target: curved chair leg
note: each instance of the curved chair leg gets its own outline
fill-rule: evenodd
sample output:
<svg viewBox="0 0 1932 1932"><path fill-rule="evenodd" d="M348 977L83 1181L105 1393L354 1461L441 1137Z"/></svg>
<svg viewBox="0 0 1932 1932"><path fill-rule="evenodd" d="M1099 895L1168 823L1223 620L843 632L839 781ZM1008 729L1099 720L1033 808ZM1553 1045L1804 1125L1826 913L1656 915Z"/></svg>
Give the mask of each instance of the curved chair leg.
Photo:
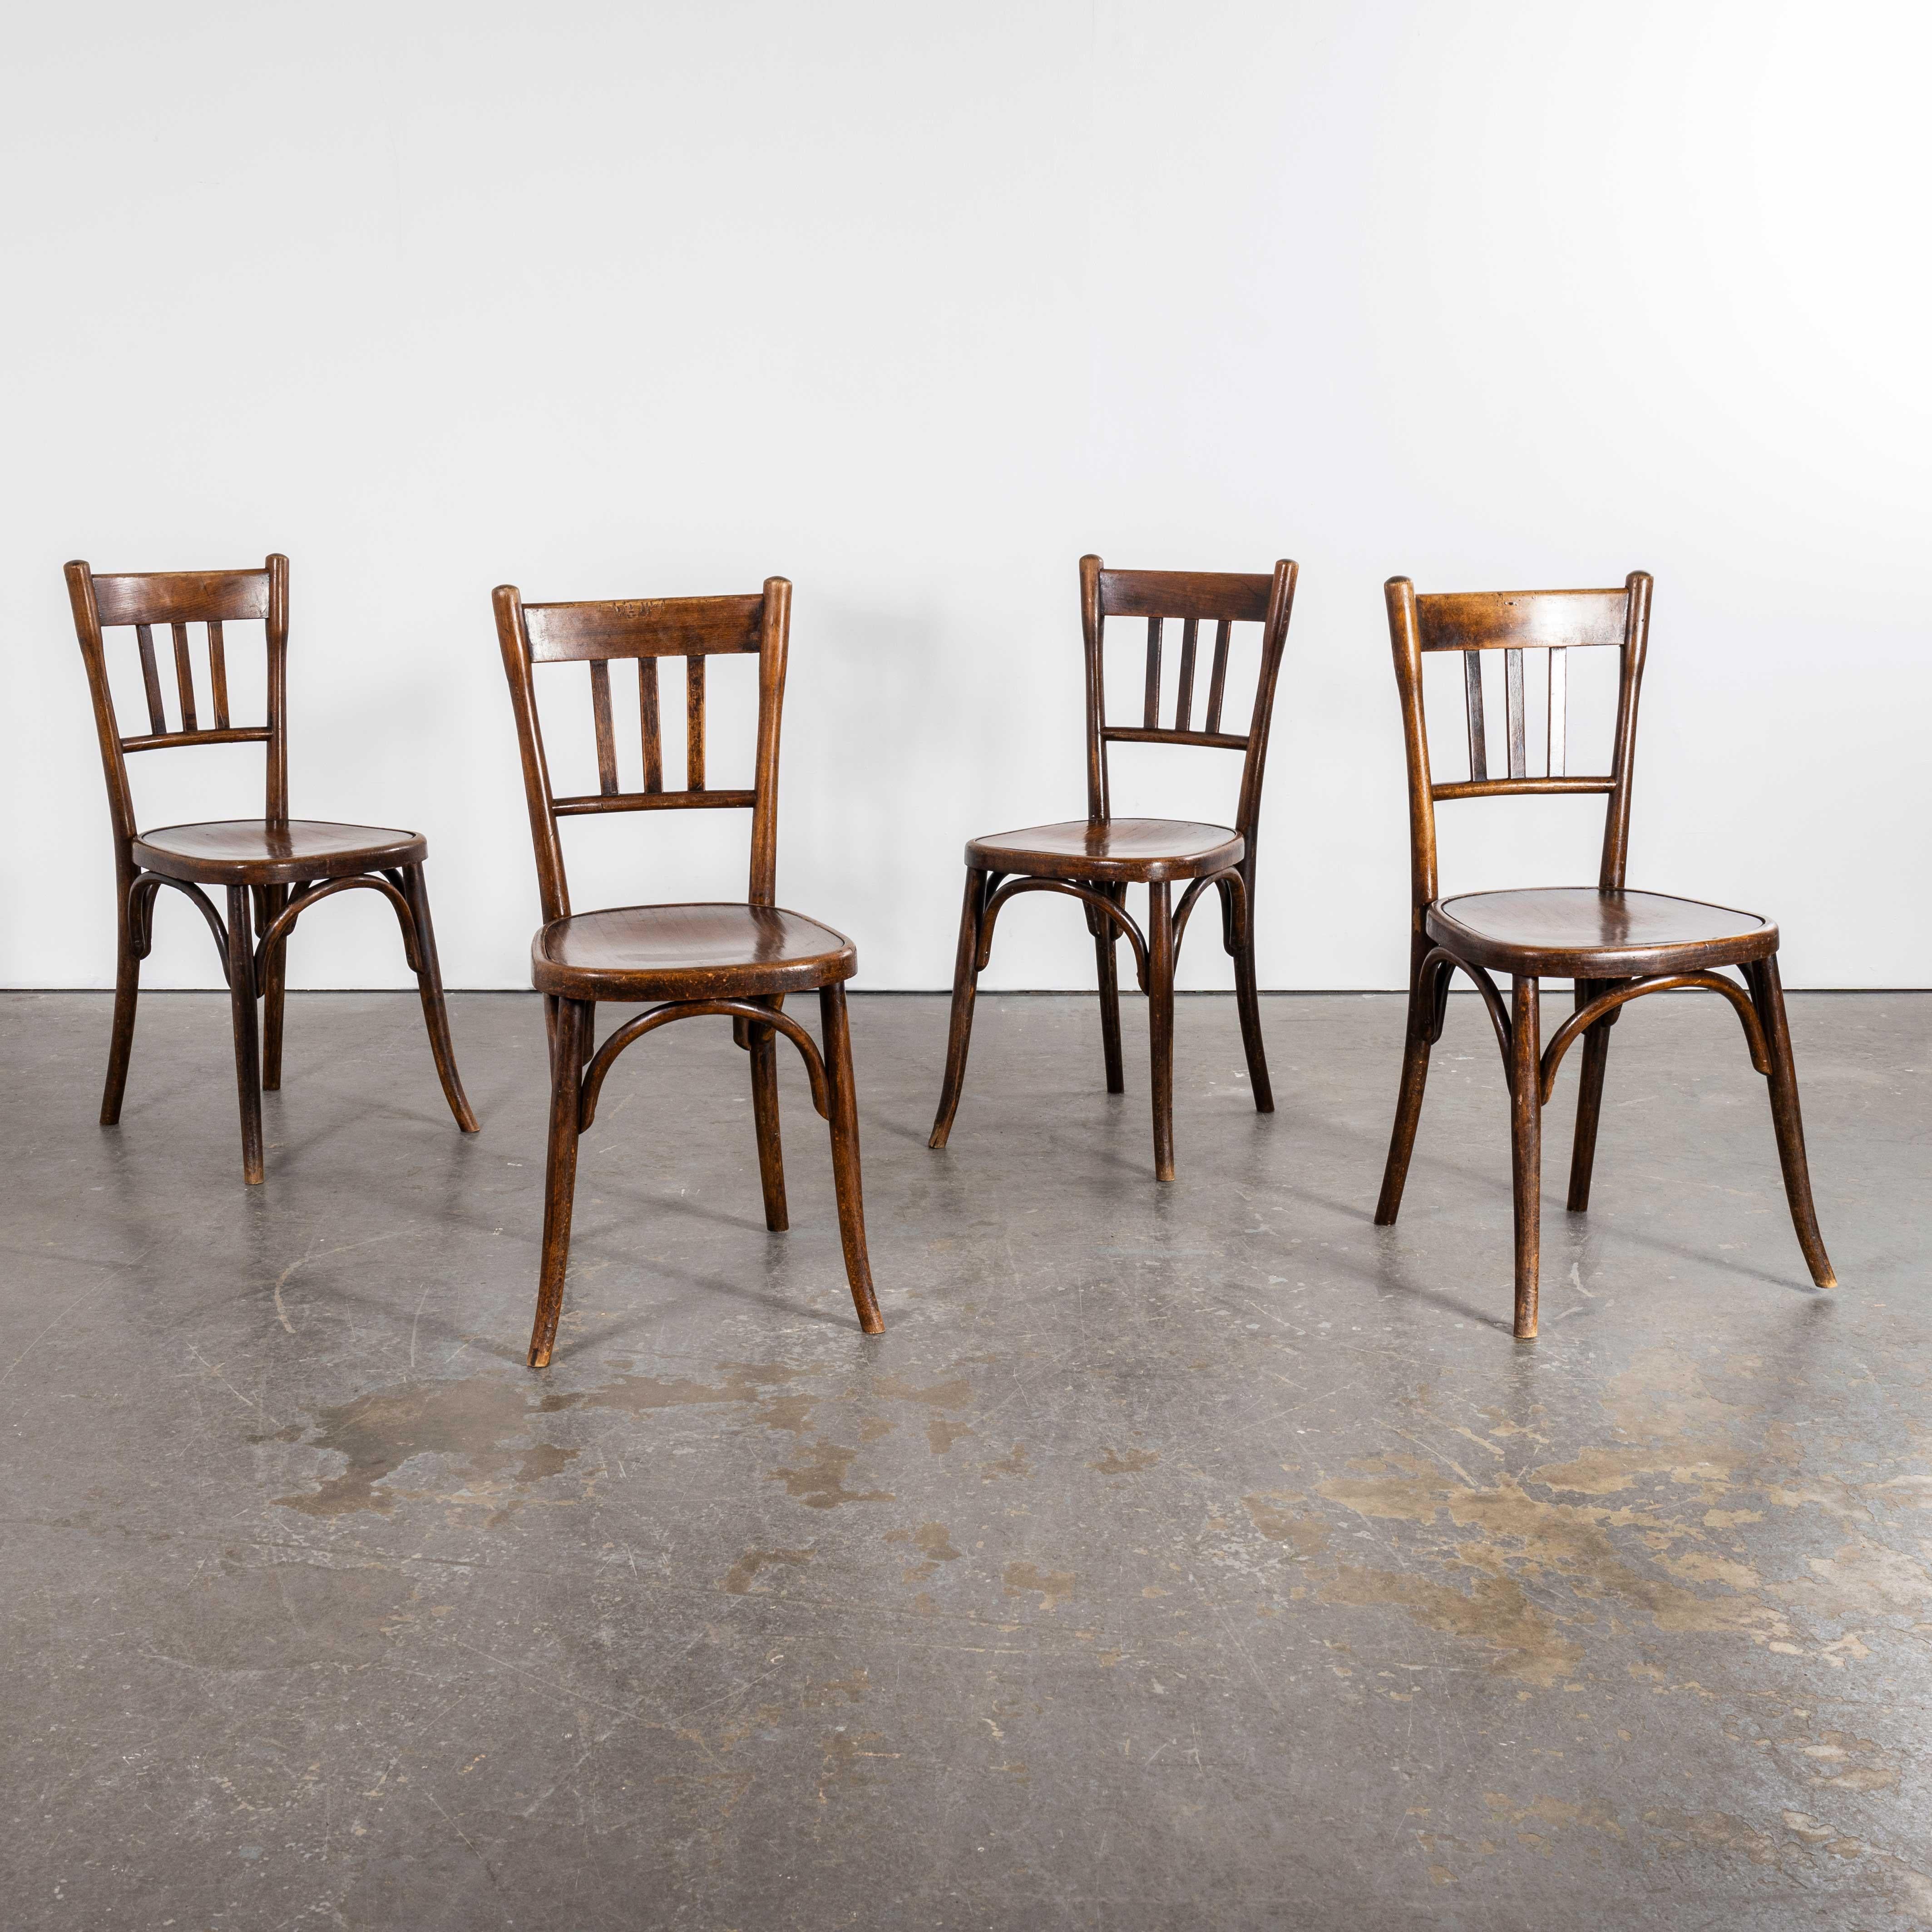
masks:
<svg viewBox="0 0 1932 1932"><path fill-rule="evenodd" d="M1412 949L1412 975L1398 1099L1381 1192L1374 1216L1376 1226L1392 1226L1397 1219L1423 1103L1432 1040L1436 1032L1436 1010L1438 1003L1435 986L1423 983L1419 968L1429 949L1426 942L1418 942Z"/></svg>
<svg viewBox="0 0 1932 1932"><path fill-rule="evenodd" d="M775 1029L746 1024L745 1028L750 1064L753 1112L766 1226L770 1232L784 1232L788 1224L782 1144Z"/></svg>
<svg viewBox="0 0 1932 1932"><path fill-rule="evenodd" d="M228 967L241 1124L244 1182L259 1185L264 1178L262 1121L261 1072L251 925L251 888L232 886L227 889Z"/></svg>
<svg viewBox="0 0 1932 1932"><path fill-rule="evenodd" d="M1541 1131L1540 1124L1539 982L1535 976L1513 978L1511 1045L1509 1065L1514 1220L1514 1336L1519 1340L1534 1340L1538 1334L1540 1242Z"/></svg>
<svg viewBox="0 0 1932 1932"><path fill-rule="evenodd" d="M1585 1034L1567 1204L1567 1211L1581 1214L1588 1210L1610 1030L1622 1010L1617 1007L1592 1026ZM1575 1006L1580 1010L1616 982L1579 980L1574 984Z"/></svg>
<svg viewBox="0 0 1932 1932"><path fill-rule="evenodd" d="M552 1089L545 1174L545 1204L537 1306L527 1359L532 1369L548 1366L560 1315L569 1247L579 1136L580 1080L594 1029L595 1005L590 1001L558 1000L555 1043L551 1058Z"/></svg>
<svg viewBox="0 0 1932 1932"><path fill-rule="evenodd" d="M1808 1172L1796 1075L1777 961L1774 955L1744 968L1771 1052L1770 1096L1773 1120L1788 1202L1797 1238L1815 1286L1824 1289L1838 1285L1817 1227Z"/></svg>
<svg viewBox="0 0 1932 1932"><path fill-rule="evenodd" d="M454 1058L422 867L418 864L401 868L404 893L408 903L416 930L418 989L430 1047L446 1100L461 1132L474 1134L481 1131L463 1088Z"/></svg>
<svg viewBox="0 0 1932 1932"><path fill-rule="evenodd" d="M286 934L270 947L263 963L261 989L262 1048L262 1084L265 1091L278 1091L281 1084L286 940ZM290 894L286 886L272 886L263 889L262 924L269 925L284 908Z"/></svg>
<svg viewBox="0 0 1932 1932"><path fill-rule="evenodd" d="M1156 1180L1169 1183L1175 1178L1172 1119L1174 943L1170 885L1164 880L1150 884L1148 1000L1153 1125Z"/></svg>
<svg viewBox="0 0 1932 1932"><path fill-rule="evenodd" d="M131 912L128 905L128 881L120 881L116 986L109 1065L103 1093L99 1120L100 1126L117 1126L120 1118L130 1054L138 999L140 958L134 950Z"/></svg>
<svg viewBox="0 0 1932 1932"><path fill-rule="evenodd" d="M1232 949L1235 972L1238 1009L1254 1105L1258 1112L1270 1113L1275 1109L1263 1046L1254 945L1253 900L1251 880L1247 882L1244 937L1238 934ZM1233 890L1225 882L1219 887L1231 928L1233 922Z"/></svg>
<svg viewBox="0 0 1932 1932"><path fill-rule="evenodd" d="M857 1112L844 990L842 984L835 983L820 988L820 997L825 1062L831 1104L830 1138L841 1238L848 1281L862 1330L868 1336L882 1334L884 1325L870 1275L864 1225Z"/></svg>
<svg viewBox="0 0 1932 1932"><path fill-rule="evenodd" d="M1095 941L1106 1090L1111 1095L1124 1093L1117 962L1118 927L1091 906L1085 908L1088 924ZM1112 898L1117 889L1097 884L1095 889Z"/></svg>
<svg viewBox="0 0 1932 1932"><path fill-rule="evenodd" d="M977 955L984 906L986 873L982 868L968 868L953 985L946 1066L941 1096L928 1145L934 1149L946 1146L962 1090L976 991Z"/></svg>

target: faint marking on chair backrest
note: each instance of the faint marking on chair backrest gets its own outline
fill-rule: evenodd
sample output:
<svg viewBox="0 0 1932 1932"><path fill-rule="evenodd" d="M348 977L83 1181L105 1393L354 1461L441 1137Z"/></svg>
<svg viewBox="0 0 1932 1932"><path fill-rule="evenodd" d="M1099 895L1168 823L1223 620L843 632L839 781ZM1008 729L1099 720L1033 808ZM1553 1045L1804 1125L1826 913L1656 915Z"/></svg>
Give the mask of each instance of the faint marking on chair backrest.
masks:
<svg viewBox="0 0 1932 1932"><path fill-rule="evenodd" d="M746 808L754 804L755 790L711 790L706 778L706 658L712 655L758 654L763 635L764 596L748 596L522 605L532 664L588 662L600 788L595 794L552 798L554 815L682 807ZM636 661L644 784L638 792L620 790L609 668L612 661ZM664 791L658 659L680 656L685 659L686 784L679 792Z"/></svg>
<svg viewBox="0 0 1932 1932"><path fill-rule="evenodd" d="M1630 606L1630 591L1618 590L1418 595L1415 600L1421 650L1464 652L1464 704L1469 758L1468 780L1431 786L1437 800L1469 795L1546 790L1557 780L1564 790L1610 790L1615 782L1612 775L1572 778L1568 772L1568 651L1574 648L1624 647ZM1490 777L1481 654L1496 649L1504 652L1507 778ZM1526 649L1546 652L1546 720L1543 772L1529 772L1523 655Z"/></svg>
<svg viewBox="0 0 1932 1932"><path fill-rule="evenodd" d="M271 726L236 728L232 724L224 626L234 621L268 621L271 602L271 573L266 568L251 571L103 574L90 578L101 629L132 627L136 634L149 725L147 733L118 734L124 752L206 742L267 741ZM204 627L212 722L200 722L188 627L198 622ZM164 625L170 632L178 724L169 726L154 632Z"/></svg>

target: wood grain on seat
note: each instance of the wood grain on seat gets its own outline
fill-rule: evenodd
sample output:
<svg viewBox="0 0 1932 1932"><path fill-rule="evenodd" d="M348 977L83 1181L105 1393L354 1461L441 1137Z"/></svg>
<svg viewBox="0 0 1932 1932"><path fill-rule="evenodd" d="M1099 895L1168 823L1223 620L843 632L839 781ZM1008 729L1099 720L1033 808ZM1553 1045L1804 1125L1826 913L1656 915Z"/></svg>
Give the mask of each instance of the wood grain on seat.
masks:
<svg viewBox="0 0 1932 1932"><path fill-rule="evenodd" d="M848 978L856 970L856 947L844 934L785 909L734 902L626 906L568 916L544 926L532 943L532 980L539 992L568 998L614 1000L697 999L807 991Z"/></svg>
<svg viewBox="0 0 1932 1932"><path fill-rule="evenodd" d="M1533 970L1546 976L1606 977L1695 970L1761 958L1778 948L1778 927L1752 913L1664 895L1637 891L1570 887L1505 890L1461 896L1438 902L1427 914L1426 927L1434 940L1483 965L1507 970Z"/></svg>
<svg viewBox="0 0 1932 1932"><path fill-rule="evenodd" d="M146 868L169 877L218 883L284 884L308 879L340 877L419 862L427 856L427 839L414 832L324 821L242 820L166 826L146 831L133 842L133 855Z"/></svg>
<svg viewBox="0 0 1932 1932"><path fill-rule="evenodd" d="M1242 835L1227 827L1187 821L1142 819L1108 819L1096 824L1084 819L976 837L966 847L966 864L1011 874L1139 882L1192 878L1240 865L1245 847Z"/></svg>

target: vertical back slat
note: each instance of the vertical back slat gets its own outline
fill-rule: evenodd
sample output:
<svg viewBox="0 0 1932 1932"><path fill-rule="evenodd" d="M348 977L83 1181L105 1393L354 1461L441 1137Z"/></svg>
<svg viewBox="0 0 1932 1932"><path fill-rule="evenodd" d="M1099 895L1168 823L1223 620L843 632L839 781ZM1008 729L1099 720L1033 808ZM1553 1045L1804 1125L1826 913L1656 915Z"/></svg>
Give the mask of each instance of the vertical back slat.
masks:
<svg viewBox="0 0 1932 1932"><path fill-rule="evenodd" d="M1149 730L1158 729L1158 713L1164 620L1156 616L1148 620L1148 658L1144 706L1144 728Z"/></svg>
<svg viewBox="0 0 1932 1932"><path fill-rule="evenodd" d="M170 625L180 706L181 728L186 732L197 729L194 693L185 622L173 622Z"/></svg>
<svg viewBox="0 0 1932 1932"><path fill-rule="evenodd" d="M158 735L166 734L166 725L152 626L143 623L136 626L146 694L152 734Z"/></svg>
<svg viewBox="0 0 1932 1932"><path fill-rule="evenodd" d="M694 791L705 790L705 658L696 655L686 657L687 764L686 789Z"/></svg>
<svg viewBox="0 0 1932 1932"><path fill-rule="evenodd" d="M1191 616L1184 621L1181 658L1178 677L1174 729L1184 731L1190 730L1198 620Z"/></svg>
<svg viewBox="0 0 1932 1932"><path fill-rule="evenodd" d="M1548 690L1546 774L1552 777L1565 775L1567 742L1567 659L1564 647L1552 647L1548 652Z"/></svg>
<svg viewBox="0 0 1932 1932"><path fill-rule="evenodd" d="M660 792L664 789L660 730L659 695L656 657L646 656L638 658L640 724L644 764L644 789L648 794Z"/></svg>
<svg viewBox="0 0 1932 1932"><path fill-rule="evenodd" d="M1210 734L1220 732L1232 624L1230 620L1222 620L1217 623L1214 658L1210 676L1208 713L1204 728Z"/></svg>
<svg viewBox="0 0 1932 1932"><path fill-rule="evenodd" d="M230 704L226 673L224 644L222 620L211 619L206 622L212 692L216 729L227 729L230 727Z"/></svg>
<svg viewBox="0 0 1932 1932"><path fill-rule="evenodd" d="M1472 782L1487 780L1486 742L1480 651L1472 650L1463 652L1469 752L1469 777Z"/></svg>
<svg viewBox="0 0 1932 1932"><path fill-rule="evenodd" d="M1526 736L1522 655L1521 649L1509 648L1504 652L1506 664L1505 692L1509 776L1514 779L1526 776Z"/></svg>
<svg viewBox="0 0 1932 1932"><path fill-rule="evenodd" d="M590 668L600 789L604 796L614 795L618 789L611 700L608 661L592 658Z"/></svg>

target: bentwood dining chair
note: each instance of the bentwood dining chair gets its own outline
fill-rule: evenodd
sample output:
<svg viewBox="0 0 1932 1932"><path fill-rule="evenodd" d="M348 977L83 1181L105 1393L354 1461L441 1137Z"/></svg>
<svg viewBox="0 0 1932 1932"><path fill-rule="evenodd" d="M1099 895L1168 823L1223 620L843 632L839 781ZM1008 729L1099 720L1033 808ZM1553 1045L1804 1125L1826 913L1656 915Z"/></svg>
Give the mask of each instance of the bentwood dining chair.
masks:
<svg viewBox="0 0 1932 1932"><path fill-rule="evenodd" d="M69 562L64 571L93 702L114 837L118 945L112 1038L100 1119L104 1126L119 1123L130 1054L142 960L151 952L153 905L163 886L183 893L196 905L221 950L231 1000L245 1181L263 1180L262 1091L280 1088L286 943L298 920L322 898L359 886L380 891L395 908L407 964L416 975L432 1053L446 1100L462 1132L479 1131L460 1082L452 1045L424 876L428 841L416 832L289 818L286 728L289 560L277 554L259 569L95 575L85 561ZM192 746L255 742L266 747L266 814L261 818L137 830L127 754ZM226 658L229 626L262 624L266 653L266 722L238 727L231 723ZM134 628L148 714L146 731L121 734L110 682L105 632ZM168 724L154 632L162 624L170 630L178 722ZM202 723L188 627L204 626L210 723ZM226 921L202 887L226 889Z"/></svg>
<svg viewBox="0 0 1932 1932"><path fill-rule="evenodd" d="M1514 1335L1526 1341L1538 1334L1541 1117L1564 1054L1580 1035L1584 1045L1568 1198L1570 1212L1587 1210L1611 1028L1627 1002L1651 992L1696 989L1720 994L1738 1013L1754 1068L1766 1078L1787 1201L1804 1260L1817 1287L1836 1286L1814 1214L1778 960L1778 928L1756 914L1625 886L1637 701L1646 650L1652 578L1634 572L1622 589L1418 596L1408 578L1390 578L1384 590L1406 736L1412 862L1412 946L1407 1027L1397 1107L1376 1222L1396 1221L1420 1115L1432 1046L1442 1035L1450 979L1460 969L1475 983L1502 1049L1510 1102L1515 1235ZM1435 809L1440 801L1578 793L1606 796L1598 885L1498 891L1439 898ZM1618 697L1609 773L1595 776L1568 771L1568 652L1589 646L1619 652ZM1468 749L1468 778L1438 783L1433 779L1424 701L1423 657L1428 652L1460 652ZM1483 653L1503 652L1507 776L1490 776L1482 671ZM1547 695L1543 772L1531 772L1524 652L1544 653ZM1574 980L1574 1010L1543 1046L1539 1019L1539 981L1547 976ZM1506 1004L1491 974L1508 974L1512 992Z"/></svg>
<svg viewBox="0 0 1932 1932"><path fill-rule="evenodd" d="M1090 554L1079 562L1084 653L1088 813L1085 819L986 836L969 841L943 1091L928 1145L944 1148L961 1099L979 974L988 966L996 918L1011 898L1033 891L1062 893L1082 901L1096 950L1106 1090L1123 1093L1116 940L1126 938L1148 1005L1155 1172L1161 1182L1174 1178L1172 1121L1174 982L1176 961L1188 918L1209 885L1220 894L1223 947L1234 958L1238 1013L1256 1110L1274 1111L1260 1024L1252 928L1257 828L1274 692L1292 609L1298 566L1284 560L1269 576L1109 569ZM1108 747L1120 742L1216 747L1244 754L1234 826L1160 819L1114 818L1110 808ZM1132 726L1106 722L1105 650L1108 618L1147 620L1142 722ZM1223 729L1232 627L1246 622L1261 626L1258 669L1252 710L1244 732ZM1171 620L1182 627L1171 724L1162 724L1163 630ZM1202 625L1214 626L1203 724L1193 724ZM1125 910L1129 885L1147 886L1149 915L1144 934ZM1178 908L1172 898L1174 884L1185 886Z"/></svg>
<svg viewBox="0 0 1932 1932"><path fill-rule="evenodd" d="M601 1088L614 1060L633 1042L665 1024L705 1015L731 1018L735 1042L749 1055L753 1113L767 1228L788 1228L774 1036L783 1033L802 1056L816 1111L828 1121L845 1272L863 1332L884 1330L869 1272L863 1220L858 1126L844 982L856 972L856 947L841 933L775 904L778 773L791 585L772 577L758 595L532 604L509 585L493 593L497 630L516 718L544 924L532 943L532 982L546 1000L552 1082L540 1283L528 1360L536 1369L549 1364L563 1300L579 1137L592 1126ZM573 914L557 821L566 816L706 807L750 809L750 880L745 902L634 905ZM756 765L752 790L711 789L706 782L706 666L709 657L754 653L759 660ZM596 793L559 796L553 789L536 701L536 666L586 664L600 782ZM684 658L686 768L683 788L665 790L657 664L668 656ZM627 659L636 663L642 784L621 790L610 666ZM783 1006L786 995L814 991L818 994L824 1052ZM657 1002L616 1028L593 1052L598 1002Z"/></svg>

